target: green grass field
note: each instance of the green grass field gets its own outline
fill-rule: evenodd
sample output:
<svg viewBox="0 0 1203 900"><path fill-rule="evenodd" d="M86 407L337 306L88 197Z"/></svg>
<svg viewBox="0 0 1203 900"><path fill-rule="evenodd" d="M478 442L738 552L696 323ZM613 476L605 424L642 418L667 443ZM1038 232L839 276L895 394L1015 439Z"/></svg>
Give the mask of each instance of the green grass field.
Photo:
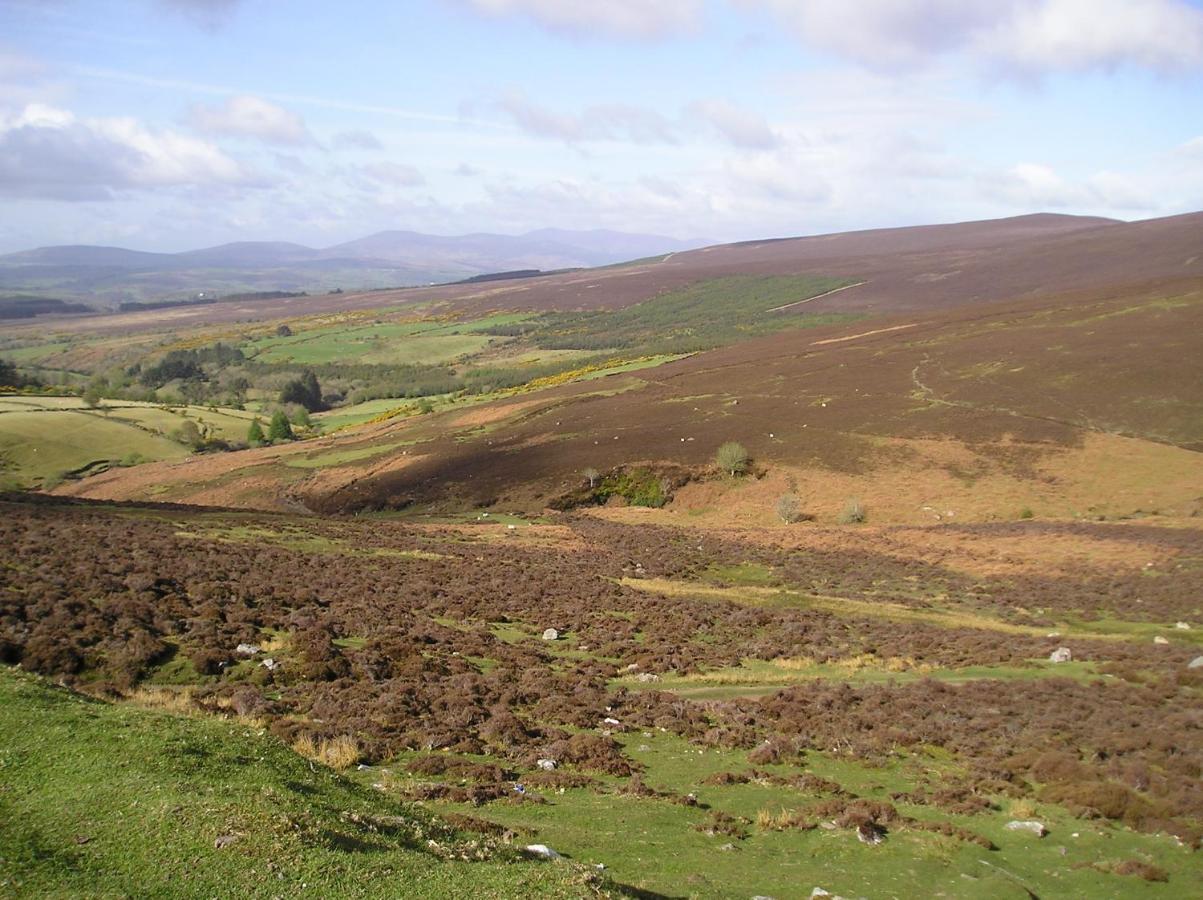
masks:
<svg viewBox="0 0 1203 900"><path fill-rule="evenodd" d="M79 397L0 396L0 480L14 487L44 484L95 464L180 459L193 452L170 435L190 419L213 437L231 441L244 441L253 413L204 407L165 407L130 401L103 401L97 408L89 408Z"/></svg>
<svg viewBox="0 0 1203 900"><path fill-rule="evenodd" d="M389 323L319 328L284 337L265 338L244 346L244 352L263 363L297 363L314 365L343 362L367 364L435 364L449 361L484 348L492 339L486 335L457 333L434 321L408 323Z"/></svg>
<svg viewBox="0 0 1203 900"><path fill-rule="evenodd" d="M547 863L521 860L515 851L481 846L476 836L457 834L429 814L305 760L248 722L186 717L90 700L13 669L0 668L0 895L7 897L447 897L579 897L593 894L596 875L565 862Z"/></svg>
<svg viewBox="0 0 1203 900"><path fill-rule="evenodd" d="M1075 819L1056 807L1034 804L1022 810L997 797L998 809L974 815L958 815L904 802L896 803L900 812L921 821L949 822L985 837L999 848L995 850L902 825L879 847L866 847L851 829L773 830L758 824L758 813L804 810L827 796L765 783L713 785L703 781L717 772L746 772L751 768L742 752L697 748L674 736L652 731L618 735L631 757L646 766L645 784L679 795L694 793L700 807L683 806L668 799L638 798L616 792L617 782L602 776L603 788L544 792L546 805L493 804L481 810L453 804L432 804L436 808L464 812L528 831L532 837L581 862L604 864L615 880L658 896L710 898L749 897L806 898L815 886L846 897L1053 898L1196 897L1198 869L1193 852L1165 836L1151 836L1096 822ZM809 753L804 769L867 798L883 801L954 765L937 753L902 756L883 767L871 767L825 754ZM1167 883L1152 883L1087 867L1132 858L1153 859L1171 874ZM746 838L699 831L713 809L745 819ZM1006 822L1019 816L1041 820L1051 832L1044 839L1004 829ZM767 764L757 768L786 776L798 774L798 768ZM406 776L393 769L400 785Z"/></svg>
<svg viewBox="0 0 1203 900"><path fill-rule="evenodd" d="M45 483L95 463L140 458L144 460L179 459L191 453L183 445L164 436L147 432L128 423L106 418L102 413L65 410L52 412L48 411L14 412L0 414L0 459L4 463L0 475L16 485L25 486Z"/></svg>

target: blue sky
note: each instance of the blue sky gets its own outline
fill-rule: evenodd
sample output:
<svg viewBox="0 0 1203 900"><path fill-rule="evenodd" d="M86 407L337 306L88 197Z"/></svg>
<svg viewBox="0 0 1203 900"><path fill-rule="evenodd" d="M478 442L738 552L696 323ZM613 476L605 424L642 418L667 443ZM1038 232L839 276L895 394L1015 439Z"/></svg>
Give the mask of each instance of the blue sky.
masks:
<svg viewBox="0 0 1203 900"><path fill-rule="evenodd" d="M725 0L403 0L333 4L294 0L0 0L0 252L56 243L102 243L171 251L235 240L292 240L321 247L390 227L442 233L600 227L726 240L1054 211L1142 218L1203 209L1203 0Z"/></svg>

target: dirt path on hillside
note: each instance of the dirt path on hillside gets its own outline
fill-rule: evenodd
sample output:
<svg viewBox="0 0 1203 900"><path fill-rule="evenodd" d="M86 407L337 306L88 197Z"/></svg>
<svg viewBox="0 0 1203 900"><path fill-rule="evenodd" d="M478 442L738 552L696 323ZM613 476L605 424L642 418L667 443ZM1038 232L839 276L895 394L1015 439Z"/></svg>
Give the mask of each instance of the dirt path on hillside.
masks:
<svg viewBox="0 0 1203 900"><path fill-rule="evenodd" d="M774 312L786 310L801 305L856 287L866 284L866 280L856 283L847 285L824 292L817 295L767 310L767 312Z"/></svg>

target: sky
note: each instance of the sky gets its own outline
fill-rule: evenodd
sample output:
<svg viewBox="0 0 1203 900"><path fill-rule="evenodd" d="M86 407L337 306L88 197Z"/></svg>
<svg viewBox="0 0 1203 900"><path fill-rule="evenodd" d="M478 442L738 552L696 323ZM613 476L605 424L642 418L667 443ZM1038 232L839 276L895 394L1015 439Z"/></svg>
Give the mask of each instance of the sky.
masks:
<svg viewBox="0 0 1203 900"><path fill-rule="evenodd" d="M536 0L0 0L0 253L53 244L91 243L170 252L241 240L283 240L321 247L392 228L443 234L603 228L723 241L1007 216L1042 211L1140 219L1203 209L1203 0Z"/></svg>

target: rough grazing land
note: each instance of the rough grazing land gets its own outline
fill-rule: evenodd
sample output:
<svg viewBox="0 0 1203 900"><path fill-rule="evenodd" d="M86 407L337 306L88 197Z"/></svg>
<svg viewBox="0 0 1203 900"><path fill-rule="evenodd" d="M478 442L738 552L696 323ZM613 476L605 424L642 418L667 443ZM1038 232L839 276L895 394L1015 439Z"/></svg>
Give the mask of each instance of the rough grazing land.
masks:
<svg viewBox="0 0 1203 900"><path fill-rule="evenodd" d="M261 723L272 735L320 758L370 764L362 779L387 795L467 816L470 827L548 844L582 861L608 863L617 880L665 895L800 895L796 879L869 895L919 896L934 883L950 896L1191 895L1203 824L1203 669L1187 666L1203 649L1203 538L1196 528L1038 523L930 527L945 559L937 563L910 529L867 534L856 551L831 549L833 528L788 546L695 528L623 524L577 513L557 516L555 524L420 524L387 518L324 519L163 507L106 506L10 496L1 503L0 648L4 660L114 701L162 705ZM1109 547L1129 540L1159 560L1153 570L1115 550L1087 577L1070 577L1038 548L1058 542ZM1009 542L1008 572L974 576L972 547L995 536ZM1005 830L1006 821L1035 818L1053 831L1044 839ZM739 688L691 697L687 688L698 676ZM861 844L858 831L888 836L881 849ZM1073 663L1046 662L1060 646L1071 650ZM842 671L877 676L833 680Z"/></svg>

